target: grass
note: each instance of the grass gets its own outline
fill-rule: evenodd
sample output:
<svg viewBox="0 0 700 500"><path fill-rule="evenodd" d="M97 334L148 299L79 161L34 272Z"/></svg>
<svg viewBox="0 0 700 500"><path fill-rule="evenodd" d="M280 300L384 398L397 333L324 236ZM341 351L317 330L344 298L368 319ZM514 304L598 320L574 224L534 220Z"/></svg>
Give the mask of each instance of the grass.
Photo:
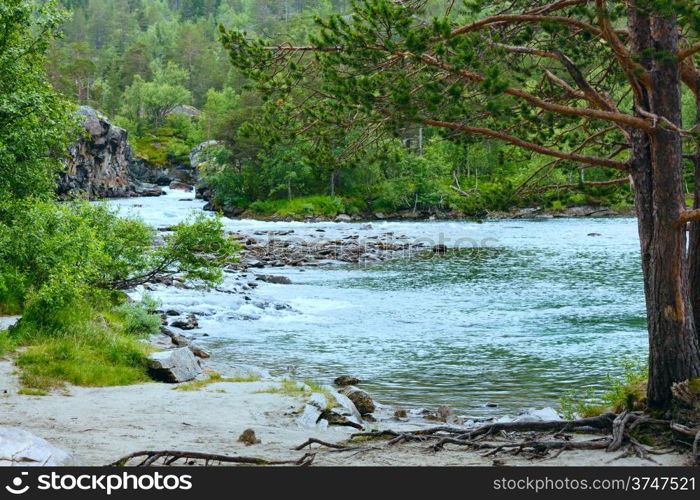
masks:
<svg viewBox="0 0 700 500"><path fill-rule="evenodd" d="M22 395L33 396L44 396L48 395L48 391L44 390L28 388L22 388L18 390L18 394Z"/></svg>
<svg viewBox="0 0 700 500"><path fill-rule="evenodd" d="M208 379L200 380L182 384L175 386L173 390L188 391L194 391L202 389L212 384L219 383L235 383L256 382L260 380L260 378L256 376L224 377L218 373L212 373ZM216 390L216 392L225 392L225 390Z"/></svg>
<svg viewBox="0 0 700 500"><path fill-rule="evenodd" d="M624 410L636 410L646 407L647 371L647 366L643 361L629 359L622 362L623 373L619 376L607 375L608 389L601 395L596 398L592 390L587 390L583 392L573 392L565 394L560 400L560 410L565 418L572 418L576 415L583 417L593 417L609 411L618 413Z"/></svg>
<svg viewBox="0 0 700 500"><path fill-rule="evenodd" d="M70 326L52 330L25 318L9 331L0 334L0 352L11 352L23 348L16 356L15 363L19 370L20 382L27 391L46 391L69 384L90 387L125 386L149 381L147 359L153 348L142 339L158 330L161 318L147 312L147 304L142 304L105 307L99 310L87 306L73 313L74 320Z"/></svg>
<svg viewBox="0 0 700 500"><path fill-rule="evenodd" d="M258 391L255 393L262 394L279 394L292 397L308 397L315 393L320 393L324 395L329 405L329 409L335 405L335 399L329 390L314 382L308 381L300 382L287 379L283 379L273 387Z"/></svg>
<svg viewBox="0 0 700 500"><path fill-rule="evenodd" d="M358 214L367 208L365 203L358 199L354 199L319 195L288 199L274 199L254 202L249 206L250 211L259 215L271 216L275 215L287 217L288 216L301 218L306 216L317 215L329 217L334 217L342 213L349 214Z"/></svg>
<svg viewBox="0 0 700 500"><path fill-rule="evenodd" d="M148 381L147 368L147 359L150 349L146 344L134 338L127 338L105 329L93 331L91 335L83 335L72 337L49 338L43 343L30 347L16 358L16 365L21 369L20 382L27 388L46 390L62 386L68 383L79 386L101 387L130 385Z"/></svg>

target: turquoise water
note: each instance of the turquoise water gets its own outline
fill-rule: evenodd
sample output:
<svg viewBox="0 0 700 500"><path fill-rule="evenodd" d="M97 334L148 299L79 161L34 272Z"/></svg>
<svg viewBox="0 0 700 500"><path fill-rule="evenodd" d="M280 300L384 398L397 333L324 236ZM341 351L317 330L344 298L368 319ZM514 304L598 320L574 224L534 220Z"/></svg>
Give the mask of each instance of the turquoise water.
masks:
<svg viewBox="0 0 700 500"><path fill-rule="evenodd" d="M402 260L366 265L276 269L270 272L291 277L293 285L262 285L254 295L291 306L291 310L263 309L220 293L167 290L156 292L165 303L205 314L200 323L210 337L203 339L221 361L265 366L275 373L288 373L326 383L341 374L353 374L367 381L364 385L380 402L407 407L435 407L444 403L471 415L511 412L530 407L556 406L561 395L572 390L603 389L607 374L618 374L624 358L646 356L646 340L643 294L635 220L631 219L583 220L554 220L537 221L459 222L404 222L374 224L373 232L392 231L412 239L427 238L436 241L470 238L466 247L443 256L417 254ZM227 221L229 228L240 231L294 229L298 235L324 227L328 238L361 232L359 224L309 224ZM158 225L181 216L181 210L165 213L158 207L168 200L144 202L143 217ZM485 403L498 403L498 410L484 408Z"/></svg>

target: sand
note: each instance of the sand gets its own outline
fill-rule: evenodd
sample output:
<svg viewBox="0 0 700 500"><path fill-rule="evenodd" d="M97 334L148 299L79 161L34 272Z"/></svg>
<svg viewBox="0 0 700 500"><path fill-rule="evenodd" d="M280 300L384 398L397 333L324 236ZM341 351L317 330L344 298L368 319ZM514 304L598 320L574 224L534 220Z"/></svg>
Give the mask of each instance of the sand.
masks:
<svg viewBox="0 0 700 500"><path fill-rule="evenodd" d="M135 451L171 449L263 458L270 460L298 459L303 453L292 449L312 437L335 443L347 439L354 429L331 426L326 430L303 428L296 423L297 413L305 404L302 398L259 392L276 385L274 381L212 384L196 391L181 391L168 384L152 383L126 387L92 388L72 387L43 396L17 395L18 381L10 359L0 361L0 420L3 425L23 428L72 453L75 464L89 466L105 465ZM387 448L383 442L366 443L365 449L348 452L334 452L324 448L316 448L315 465L374 466L450 465L455 466L477 465L490 466L497 460L506 465L656 465L651 462L634 457L615 460L620 454L601 451L566 451L557 457L534 460L502 453L495 457L482 457L483 453L448 446L444 451L437 453L427 451L425 442ZM654 456L659 465L686 465L690 457L680 454ZM251 446L236 442L241 433L251 427L263 443ZM381 422L371 425L375 429L385 427L398 428L399 423ZM577 435L576 439L591 438Z"/></svg>

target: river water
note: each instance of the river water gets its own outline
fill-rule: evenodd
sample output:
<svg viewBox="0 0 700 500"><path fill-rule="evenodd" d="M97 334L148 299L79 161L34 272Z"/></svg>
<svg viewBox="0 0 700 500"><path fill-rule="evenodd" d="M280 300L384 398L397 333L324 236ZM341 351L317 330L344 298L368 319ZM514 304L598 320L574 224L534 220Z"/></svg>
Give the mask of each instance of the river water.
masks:
<svg viewBox="0 0 700 500"><path fill-rule="evenodd" d="M297 378L327 383L340 374L352 374L367 381L362 385L382 403L412 408L448 405L468 415L499 415L533 407L557 406L560 397L571 390L602 390L608 374L619 374L622 360L646 355L646 340L643 293L635 219L565 219L477 222L372 222L371 227L358 223L309 223L225 220L227 230L260 235L270 231L294 231L289 238L341 239L357 233L362 238L390 232L409 241L421 240L433 244L441 243L461 249L444 256L420 253L390 262L355 265L336 265L308 268L277 268L263 272L290 277L292 285L261 284L247 299L224 291L242 283L237 274L228 274L221 291L204 291L159 287L152 293L166 307L200 314L201 331L210 335L198 341L213 350L218 361L263 366L276 374L290 373ZM170 192L165 197L116 200L108 202L156 227L173 225L204 204L181 192Z"/></svg>

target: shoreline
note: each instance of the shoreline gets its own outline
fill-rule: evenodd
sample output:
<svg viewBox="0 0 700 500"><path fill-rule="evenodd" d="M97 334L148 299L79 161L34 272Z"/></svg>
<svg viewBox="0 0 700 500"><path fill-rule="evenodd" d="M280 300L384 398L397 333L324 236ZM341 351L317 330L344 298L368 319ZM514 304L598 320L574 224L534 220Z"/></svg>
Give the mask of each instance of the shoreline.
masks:
<svg viewBox="0 0 700 500"><path fill-rule="evenodd" d="M346 441L356 430L348 427L304 428L297 423L297 413L304 402L301 398L261 392L274 385L275 381L216 383L198 391L175 390L173 385L150 383L133 386L97 388L68 387L62 391L53 391L46 396L18 395L14 368L10 361L2 360L0 366L3 393L0 401L4 426L21 428L47 440L51 444L72 454L72 464L84 466L103 466L138 450L174 450L260 458L268 460L298 460L308 451L315 453L314 466L489 466L498 465L521 466L681 466L688 465L690 457L686 454L674 453L653 456L656 463L633 456L619 458L620 453L607 453L603 450L571 450L537 459L520 454L502 454L487 457L483 451L450 446L439 452L426 453L428 443L410 443L390 447L385 440L360 443L349 454L317 446L302 452L294 449L311 438L333 443ZM367 430L390 429L403 432L418 429L414 425L397 422L372 424ZM250 446L237 440L245 429L252 429L261 443ZM595 439L601 435L575 434L573 441Z"/></svg>

